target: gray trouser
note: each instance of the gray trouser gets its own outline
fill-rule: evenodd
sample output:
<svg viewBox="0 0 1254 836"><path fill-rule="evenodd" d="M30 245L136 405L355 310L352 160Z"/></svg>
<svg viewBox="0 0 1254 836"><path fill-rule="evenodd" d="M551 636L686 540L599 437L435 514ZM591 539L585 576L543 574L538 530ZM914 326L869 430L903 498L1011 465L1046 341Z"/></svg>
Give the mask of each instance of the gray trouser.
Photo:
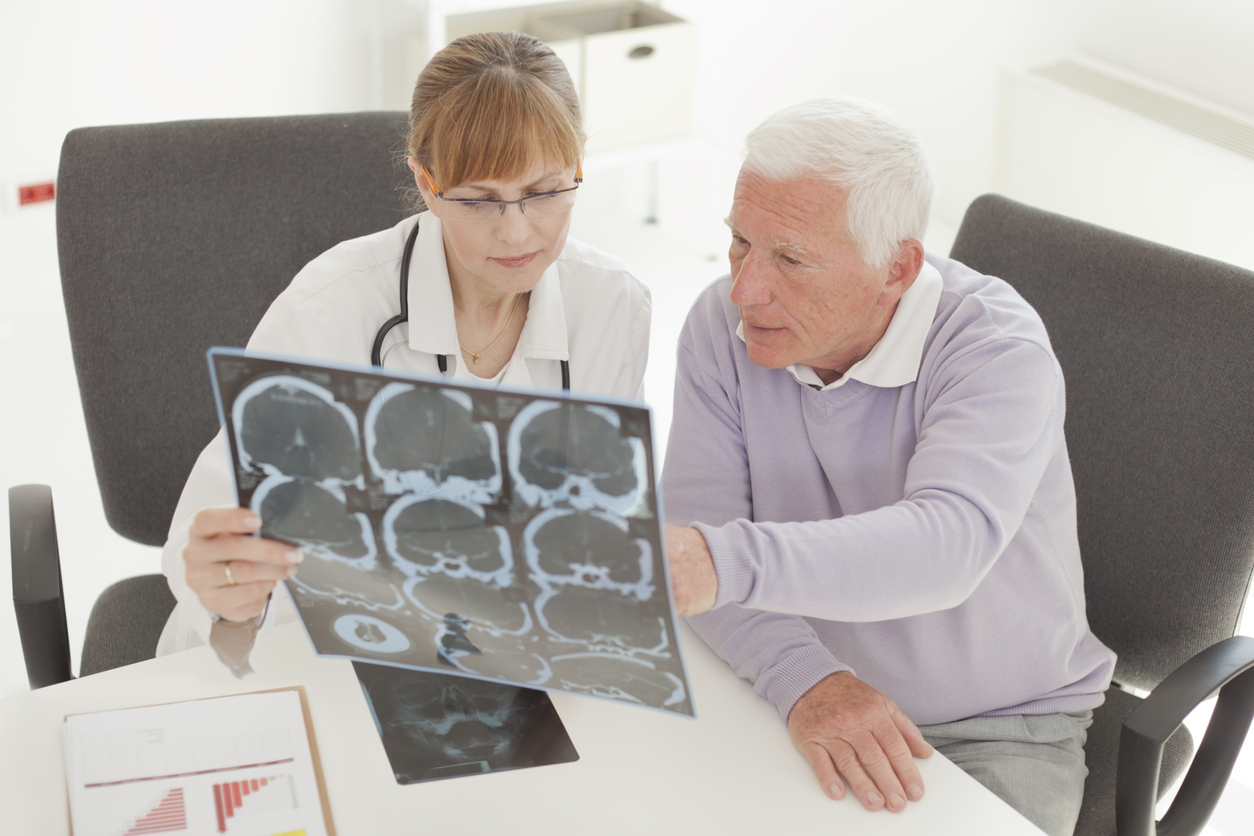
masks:
<svg viewBox="0 0 1254 836"><path fill-rule="evenodd" d="M1080 810L1087 771L1083 748L1092 719L1092 711L1073 713L970 718L956 722L919 727L925 739L942 754L1051 836L1071 836Z"/></svg>

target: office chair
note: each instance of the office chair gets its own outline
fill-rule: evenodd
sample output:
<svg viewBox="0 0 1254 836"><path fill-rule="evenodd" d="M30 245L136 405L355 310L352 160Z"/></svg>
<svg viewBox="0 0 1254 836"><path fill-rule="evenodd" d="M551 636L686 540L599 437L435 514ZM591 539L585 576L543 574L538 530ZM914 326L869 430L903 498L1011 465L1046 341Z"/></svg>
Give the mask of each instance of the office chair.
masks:
<svg viewBox="0 0 1254 836"><path fill-rule="evenodd" d="M391 227L405 216L404 193L414 184L401 161L406 113L377 112L318 116L213 120L76 129L64 139L57 185L57 233L62 286L82 404L106 517L113 530L142 544L162 545L183 485L196 457L219 428L204 352L213 345L243 346L269 304L307 262L340 241ZM72 678L51 489L26 484L9 490L14 600L30 685L35 688ZM104 591L90 615L80 668L80 676L151 658L174 601L162 575L126 579Z"/></svg>
<svg viewBox="0 0 1254 836"><path fill-rule="evenodd" d="M1095 714L1085 749L1089 771L1077 836L1195 834L1203 828L1218 801L1254 715L1254 638L1234 637L1254 566L1254 273L988 194L969 206L950 257L1010 283L1041 315L1064 374L1067 398L1066 437L1077 490L1079 539L1084 570L1088 618L1093 632L1119 655L1113 685ZM1206 734L1170 809L1156 827L1155 802L1187 764L1193 742L1180 723L1191 710L1218 690L1219 699ZM1118 686L1152 692L1144 701Z"/></svg>

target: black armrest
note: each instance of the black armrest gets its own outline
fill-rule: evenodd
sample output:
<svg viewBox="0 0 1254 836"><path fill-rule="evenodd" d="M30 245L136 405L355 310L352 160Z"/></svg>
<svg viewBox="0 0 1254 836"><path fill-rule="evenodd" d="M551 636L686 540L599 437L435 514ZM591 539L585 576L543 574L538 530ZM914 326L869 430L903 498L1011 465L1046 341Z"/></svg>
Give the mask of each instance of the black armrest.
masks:
<svg viewBox="0 0 1254 836"><path fill-rule="evenodd" d="M9 510L13 596L15 610L30 686L34 689L71 679L71 663L51 488L44 485L22 485L9 488Z"/></svg>
<svg viewBox="0 0 1254 836"><path fill-rule="evenodd" d="M1220 642L1199 653L1168 676L1126 719L1121 734L1116 791L1117 832L1122 836L1193 836L1203 829L1220 798L1254 717L1254 638L1238 636ZM1164 744L1192 710L1218 690L1219 698L1203 739L1171 807L1156 827L1154 818L1158 779Z"/></svg>

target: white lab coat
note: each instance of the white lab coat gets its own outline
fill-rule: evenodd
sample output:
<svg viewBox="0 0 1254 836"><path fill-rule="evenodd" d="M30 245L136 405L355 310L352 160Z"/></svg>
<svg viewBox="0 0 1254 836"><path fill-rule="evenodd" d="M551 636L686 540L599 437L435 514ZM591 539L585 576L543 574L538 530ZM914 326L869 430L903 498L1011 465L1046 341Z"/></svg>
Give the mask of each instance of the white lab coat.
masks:
<svg viewBox="0 0 1254 836"><path fill-rule="evenodd" d="M399 313L399 268L405 242L415 223L421 224L411 263L408 296L409 321L390 330L380 354L384 368L438 375L437 354L447 355L448 375L457 382L476 381L461 361L440 220L428 212L405 219L390 229L339 244L309 263L274 301L250 338L247 349L368 367L375 336L382 323ZM652 304L647 288L630 274L621 260L569 238L559 258L547 269L531 293L527 319L501 385L556 390L561 388L560 360L569 361L571 392L642 401ZM198 458L182 493L162 555L163 570L178 601L158 644L158 656L204 643L210 633L211 617L187 584L182 556L192 518L201 508L237 505L225 436L220 431ZM263 634L278 621L295 617L285 594L276 594L261 628Z"/></svg>

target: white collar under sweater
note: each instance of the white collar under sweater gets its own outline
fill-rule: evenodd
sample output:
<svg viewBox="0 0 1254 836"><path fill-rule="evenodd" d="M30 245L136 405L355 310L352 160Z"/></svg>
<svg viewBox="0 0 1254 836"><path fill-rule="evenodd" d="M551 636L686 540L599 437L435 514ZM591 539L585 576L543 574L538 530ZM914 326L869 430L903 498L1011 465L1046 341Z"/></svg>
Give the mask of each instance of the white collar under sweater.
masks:
<svg viewBox="0 0 1254 836"><path fill-rule="evenodd" d="M851 379L881 388L894 388L916 381L925 341L933 323L943 286L942 278L936 268L925 261L915 281L902 296L884 335L864 358L853 365L836 381L825 385L814 370L806 365L796 364L786 367L799 383L824 391L838 388ZM743 342L743 321L735 331Z"/></svg>

